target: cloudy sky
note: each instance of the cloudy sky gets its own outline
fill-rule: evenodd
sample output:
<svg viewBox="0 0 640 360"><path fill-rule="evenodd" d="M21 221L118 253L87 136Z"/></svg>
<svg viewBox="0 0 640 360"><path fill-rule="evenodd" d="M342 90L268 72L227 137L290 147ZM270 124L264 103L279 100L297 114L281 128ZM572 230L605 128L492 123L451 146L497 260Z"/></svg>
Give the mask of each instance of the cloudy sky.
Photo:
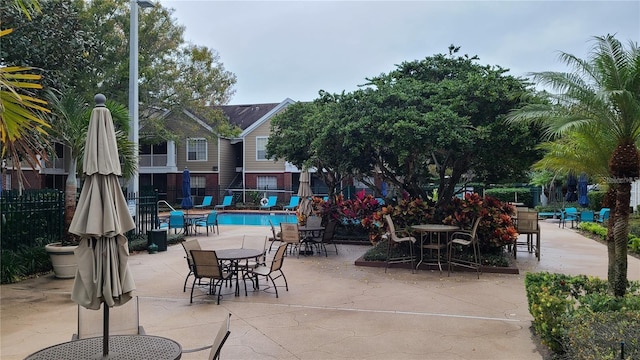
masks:
<svg viewBox="0 0 640 360"><path fill-rule="evenodd" d="M523 77L529 72L544 71L568 71L558 59L558 52L562 51L586 58L592 45L592 37L612 33L625 44L631 41L640 42L640 1L362 1L261 1L159 0L164 7L173 9L177 23L186 26L185 40L217 50L225 67L237 76L236 93L229 104L271 103L290 98L297 101L309 101L317 98L319 89L334 93L354 91L367 78L391 71L397 64L447 52L449 44L460 46L462 54L479 55L481 64L498 65L510 69L510 74Z"/></svg>

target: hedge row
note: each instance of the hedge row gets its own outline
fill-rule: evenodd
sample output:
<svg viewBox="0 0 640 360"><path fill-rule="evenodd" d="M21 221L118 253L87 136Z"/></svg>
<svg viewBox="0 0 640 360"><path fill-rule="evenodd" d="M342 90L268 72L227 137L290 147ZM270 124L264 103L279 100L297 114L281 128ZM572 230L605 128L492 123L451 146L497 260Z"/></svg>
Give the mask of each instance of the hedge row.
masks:
<svg viewBox="0 0 640 360"><path fill-rule="evenodd" d="M626 296L617 298L607 294L607 281L583 275L574 276L544 272L526 274L525 284L529 310L533 317L533 326L541 341L557 354L561 354L571 359L640 359L640 282L630 282ZM624 357L621 357L622 353L621 344L624 344ZM630 326L635 328L630 331Z"/></svg>

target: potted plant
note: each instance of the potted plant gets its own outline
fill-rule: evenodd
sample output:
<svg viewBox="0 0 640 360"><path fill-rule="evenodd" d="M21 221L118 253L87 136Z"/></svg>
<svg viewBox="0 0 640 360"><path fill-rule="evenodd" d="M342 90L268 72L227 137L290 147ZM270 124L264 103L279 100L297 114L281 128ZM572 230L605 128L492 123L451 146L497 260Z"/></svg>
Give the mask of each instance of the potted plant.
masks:
<svg viewBox="0 0 640 360"><path fill-rule="evenodd" d="M61 144L65 149L65 155L69 157L67 180L65 184L65 211L63 235L61 241L46 245L45 248L51 259L56 277L61 278L74 278L77 266L74 251L77 247L80 239L68 230L76 210L77 188L77 172L83 158L86 136L92 110L85 99L79 95L72 92L68 92L59 97L51 91L46 98L53 109L50 120L51 128L49 132L54 142ZM128 111L124 106L107 101L106 105L110 110L117 130L116 135L119 152L122 162L123 174L128 178L135 170L135 146L127 139L128 125Z"/></svg>

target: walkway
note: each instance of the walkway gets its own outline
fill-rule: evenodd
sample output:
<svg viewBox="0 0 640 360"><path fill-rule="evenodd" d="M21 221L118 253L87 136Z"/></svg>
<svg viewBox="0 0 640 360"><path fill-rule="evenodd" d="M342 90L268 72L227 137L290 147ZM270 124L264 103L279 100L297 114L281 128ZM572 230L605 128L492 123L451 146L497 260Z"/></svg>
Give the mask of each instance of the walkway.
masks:
<svg viewBox="0 0 640 360"><path fill-rule="evenodd" d="M189 294L181 291L187 269L182 246L170 246L168 251L152 255L143 253L132 256L130 262L140 299L140 321L147 334L163 336L178 340L186 350L210 344L226 312L231 312L231 334L222 352L223 359L545 359L545 349L539 349L530 329L531 316L528 311L523 281L525 271L548 271L606 277L606 247L569 229L559 229L556 223L542 223L542 259L537 263L534 256L520 252L517 262L521 275L481 274L479 281L474 273L456 273L449 277L436 271L420 271L415 274L406 269L390 269L386 274L383 268L355 267L353 261L364 253L366 247L339 245L340 256L286 257L284 265L290 290L280 292L280 299L263 291L250 293L248 297L225 296L218 307L213 298L199 297L189 304ZM43 347L70 340L76 329L76 305L69 299L73 280L60 280L47 276L0 287L0 355L3 360L20 359ZM235 246L243 234L268 234L268 228L221 226L221 235L207 237L203 234L198 236L204 248L215 249ZM640 260L629 257L629 279L640 280ZM206 359L206 352L183 354L183 359Z"/></svg>

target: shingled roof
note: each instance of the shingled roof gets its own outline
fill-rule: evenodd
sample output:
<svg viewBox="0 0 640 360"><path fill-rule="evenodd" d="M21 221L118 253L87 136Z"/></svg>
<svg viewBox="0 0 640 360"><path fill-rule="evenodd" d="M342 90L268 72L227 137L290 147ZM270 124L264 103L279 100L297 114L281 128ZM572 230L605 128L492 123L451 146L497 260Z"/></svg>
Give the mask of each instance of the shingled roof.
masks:
<svg viewBox="0 0 640 360"><path fill-rule="evenodd" d="M265 104L233 105L215 106L215 108L222 110L232 125L236 125L244 131L253 124L264 116L270 111L280 104L278 103L267 103Z"/></svg>

